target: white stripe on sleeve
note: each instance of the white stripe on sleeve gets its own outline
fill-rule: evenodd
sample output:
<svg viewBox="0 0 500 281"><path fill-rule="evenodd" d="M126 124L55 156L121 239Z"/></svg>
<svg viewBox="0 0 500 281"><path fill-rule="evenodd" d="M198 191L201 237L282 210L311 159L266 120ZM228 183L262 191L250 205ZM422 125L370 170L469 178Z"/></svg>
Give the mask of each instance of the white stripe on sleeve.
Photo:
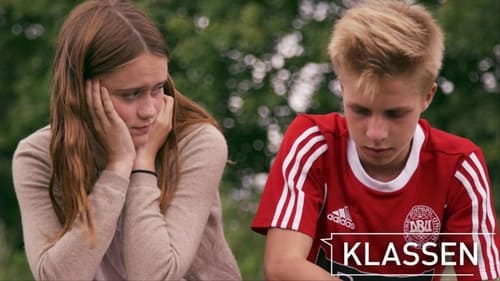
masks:
<svg viewBox="0 0 500 281"><path fill-rule="evenodd" d="M291 217L292 211L296 204L295 199L296 195L295 178L302 159L318 142L324 141L324 137L320 134L318 134L320 130L318 126L313 126L305 131L295 140L285 158L282 165L282 174L284 183L282 188L282 192L275 211L271 225L273 227L279 226L285 229ZM279 220L283 212L285 205L287 206L283 217L280 224ZM293 164L292 169L289 170L290 164ZM304 141L308 138L310 139L304 144ZM301 196L299 192L299 197Z"/></svg>
<svg viewBox="0 0 500 281"><path fill-rule="evenodd" d="M486 280L485 264L484 263L483 251L480 243L478 234L479 230L478 213L478 201L473 189L473 188L468 180L460 171L456 171L455 176L462 184L465 188L471 200L472 210L472 232L471 234L473 238L474 243L478 246L478 265L482 280Z"/></svg>
<svg viewBox="0 0 500 281"><path fill-rule="evenodd" d="M294 142L284 161L282 165L282 174L284 179L284 183L282 193L278 202L273 219L271 223L271 227L276 227L280 216L288 194L288 191L286 179L286 171L291 161L295 155L297 148L302 141L312 134L319 132L319 127L315 126L308 129L301 134Z"/></svg>
<svg viewBox="0 0 500 281"><path fill-rule="evenodd" d="M309 157L302 170L299 180L297 184L298 193L297 208L292 227L293 230L298 230L299 226L302 216L304 200L304 193L302 188L308 173L312 165L319 156L327 150L327 145L323 144Z"/></svg>
<svg viewBox="0 0 500 281"><path fill-rule="evenodd" d="M297 187L296 184L295 179L299 170L301 166L300 163L303 157L319 142L325 141L323 135L318 135L313 137L307 142L305 146L300 149L295 158L294 164L286 180L288 186L291 194L285 214L281 223L281 228L286 228L286 227L291 217L291 213L295 206L296 207L295 199L296 195L295 194L295 190L299 191L301 187Z"/></svg>

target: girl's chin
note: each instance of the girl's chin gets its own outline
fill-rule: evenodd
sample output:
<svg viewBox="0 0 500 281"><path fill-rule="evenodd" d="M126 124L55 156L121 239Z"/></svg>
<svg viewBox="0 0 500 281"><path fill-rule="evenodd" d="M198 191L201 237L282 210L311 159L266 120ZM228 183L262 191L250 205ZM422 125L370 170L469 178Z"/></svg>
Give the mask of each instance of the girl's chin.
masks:
<svg viewBox="0 0 500 281"><path fill-rule="evenodd" d="M148 137L147 135L140 135L142 136L137 136L133 137L133 141L134 145L136 148L143 145L147 143Z"/></svg>

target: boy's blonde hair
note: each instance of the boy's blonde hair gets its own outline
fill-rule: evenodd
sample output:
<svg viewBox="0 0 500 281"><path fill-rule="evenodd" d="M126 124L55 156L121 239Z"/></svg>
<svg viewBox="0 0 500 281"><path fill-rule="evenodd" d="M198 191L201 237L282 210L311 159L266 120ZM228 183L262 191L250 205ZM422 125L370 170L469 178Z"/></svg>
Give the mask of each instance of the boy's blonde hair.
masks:
<svg viewBox="0 0 500 281"><path fill-rule="evenodd" d="M381 80L391 77L406 75L413 75L421 91L427 89L435 82L441 67L444 48L443 37L441 29L434 20L432 16L424 7L417 5L408 5L401 1L387 0L376 0L374 1L364 1L349 9L345 13L335 25L329 45L328 50L335 72L341 77L344 72L352 73L358 75L358 87L365 93L372 94L376 92Z"/></svg>

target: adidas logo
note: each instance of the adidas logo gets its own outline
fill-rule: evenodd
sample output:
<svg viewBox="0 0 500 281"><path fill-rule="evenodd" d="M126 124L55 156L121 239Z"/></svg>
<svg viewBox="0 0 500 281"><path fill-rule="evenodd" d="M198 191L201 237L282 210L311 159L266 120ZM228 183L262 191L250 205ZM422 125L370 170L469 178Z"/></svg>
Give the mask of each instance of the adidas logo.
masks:
<svg viewBox="0 0 500 281"><path fill-rule="evenodd" d="M337 210L333 211L327 215L327 219L344 226L352 230L356 229L355 228L355 224L352 220L348 207L349 206L344 206L344 207Z"/></svg>

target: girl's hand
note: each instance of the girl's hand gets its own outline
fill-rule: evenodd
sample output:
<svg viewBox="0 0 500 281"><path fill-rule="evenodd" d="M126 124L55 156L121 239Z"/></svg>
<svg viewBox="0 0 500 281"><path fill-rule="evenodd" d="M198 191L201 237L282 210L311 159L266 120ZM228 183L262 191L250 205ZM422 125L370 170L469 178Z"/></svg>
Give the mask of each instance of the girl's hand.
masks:
<svg viewBox="0 0 500 281"><path fill-rule="evenodd" d="M106 165L105 169L115 172L127 178L129 177L136 154L133 141L127 126L115 110L108 92L106 88L101 85L100 81L94 80L86 81L86 94L87 102L95 131L98 134L95 136L106 152Z"/></svg>
<svg viewBox="0 0 500 281"><path fill-rule="evenodd" d="M164 103L150 131L147 143L137 148L137 153L133 168L134 169L145 169L153 171L155 170L155 159L158 152L161 147L166 141L168 135L173 127L172 121L173 117L173 109L174 101L171 96L163 95Z"/></svg>

